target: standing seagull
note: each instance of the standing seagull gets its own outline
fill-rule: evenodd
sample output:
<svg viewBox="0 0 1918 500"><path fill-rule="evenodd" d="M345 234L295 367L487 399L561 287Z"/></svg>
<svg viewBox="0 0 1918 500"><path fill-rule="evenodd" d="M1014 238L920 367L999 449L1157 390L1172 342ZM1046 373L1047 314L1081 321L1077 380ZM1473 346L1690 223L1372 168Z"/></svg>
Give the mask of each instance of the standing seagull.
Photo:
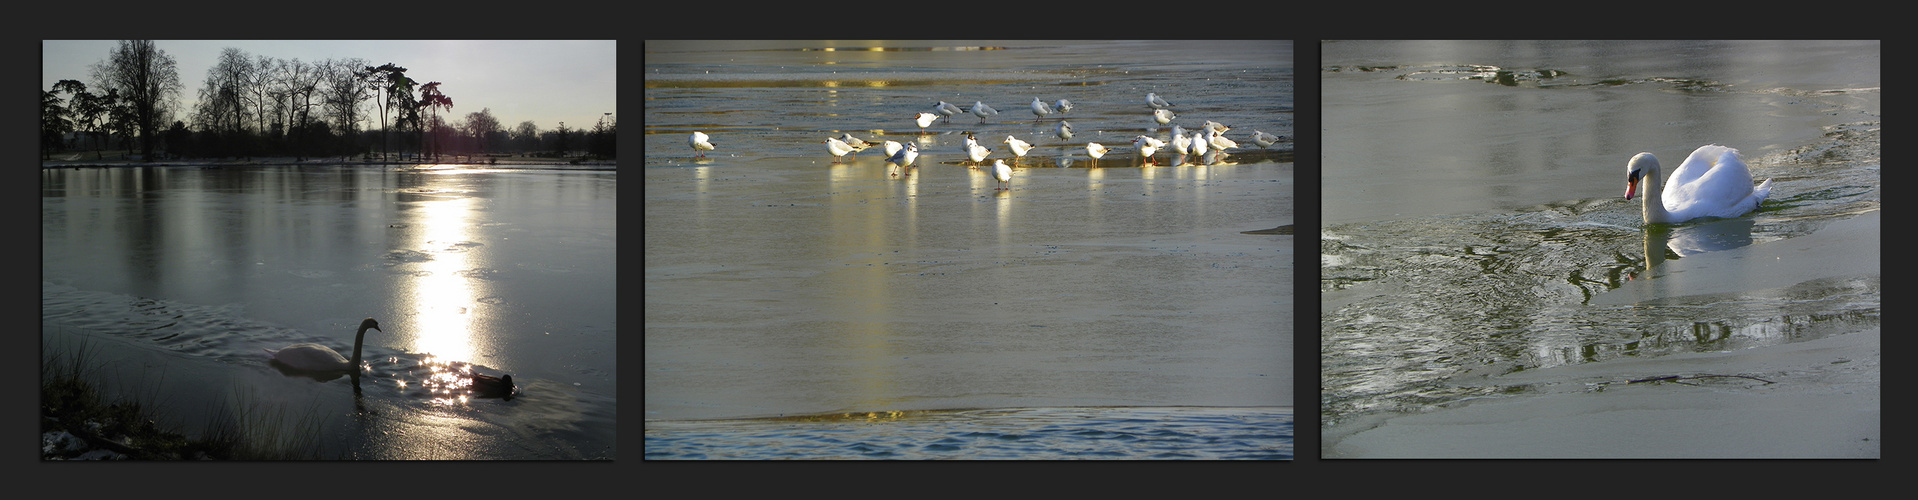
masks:
<svg viewBox="0 0 1918 500"><path fill-rule="evenodd" d="M1091 157L1096 161L1104 156L1109 151L1103 146L1095 142L1090 142L1085 146L1088 154Z"/></svg>
<svg viewBox="0 0 1918 500"><path fill-rule="evenodd" d="M1223 136L1222 131L1214 130L1208 134L1207 141L1217 151L1224 153L1226 149L1239 147L1237 143Z"/></svg>
<svg viewBox="0 0 1918 500"><path fill-rule="evenodd" d="M1048 104L1035 97L1030 105L1032 111L1036 118L1043 118L1054 112Z"/></svg>
<svg viewBox="0 0 1918 500"><path fill-rule="evenodd" d="M1258 145L1263 149L1267 148L1278 141L1280 137L1275 135L1256 130L1252 138L1254 143Z"/></svg>
<svg viewBox="0 0 1918 500"><path fill-rule="evenodd" d="M1016 139L1009 134L1003 142L1009 145L1009 149L1015 154L1015 162L1018 157L1023 157L1032 147L1028 142Z"/></svg>
<svg viewBox="0 0 1918 500"><path fill-rule="evenodd" d="M949 123L951 116L961 113L961 109L944 101L939 101L935 107L936 111L944 117L944 121Z"/></svg>
<svg viewBox="0 0 1918 500"><path fill-rule="evenodd" d="M918 125L922 130L928 127L931 123L933 121L939 118L939 115L932 113L923 112L916 115L915 119Z"/></svg>
<svg viewBox="0 0 1918 500"><path fill-rule="evenodd" d="M1155 109L1153 112L1153 118L1156 123L1160 125L1164 125L1175 119L1176 117L1170 110L1164 109Z"/></svg>
<svg viewBox="0 0 1918 500"><path fill-rule="evenodd" d="M919 155L916 144L907 143L905 147L889 158L888 161L903 167L911 166Z"/></svg>
<svg viewBox="0 0 1918 500"><path fill-rule="evenodd" d="M968 111L978 117L979 117L982 123L983 123L986 116L998 114L998 112L992 108L982 103L982 101L975 101L975 105Z"/></svg>
<svg viewBox="0 0 1918 500"><path fill-rule="evenodd" d="M1156 152L1158 148L1146 140L1146 137L1141 136L1133 139L1133 143L1136 145L1144 159L1144 164L1152 164L1153 156Z"/></svg>
<svg viewBox="0 0 1918 500"><path fill-rule="evenodd" d="M699 157L704 157L704 151L715 150L715 146L709 142L709 136L702 132L694 131L689 140L689 144Z"/></svg>
<svg viewBox="0 0 1918 500"><path fill-rule="evenodd" d="M1188 154L1190 142L1188 138L1183 137L1184 132L1182 127L1174 125L1171 132L1172 140L1170 142L1174 149L1180 155L1184 155Z"/></svg>
<svg viewBox="0 0 1918 500"><path fill-rule="evenodd" d="M850 133L845 133L837 139L851 147L854 153L862 151L873 145L850 135Z"/></svg>
<svg viewBox="0 0 1918 500"><path fill-rule="evenodd" d="M854 148L841 141L836 138L829 138L823 141L826 145L828 152L834 156L834 163L839 162L843 156L854 151Z"/></svg>
<svg viewBox="0 0 1918 500"><path fill-rule="evenodd" d="M1070 140L1074 133L1070 123L1063 120L1055 127L1055 132L1058 137L1063 140Z"/></svg>
<svg viewBox="0 0 1918 500"><path fill-rule="evenodd" d="M1054 106L1058 112L1063 113L1069 112L1073 106L1067 99L1060 99Z"/></svg>
<svg viewBox="0 0 1918 500"><path fill-rule="evenodd" d="M1157 109L1173 107L1171 106L1173 105L1165 101L1154 93L1148 93L1146 97L1147 103L1150 107Z"/></svg>
<svg viewBox="0 0 1918 500"><path fill-rule="evenodd" d="M1012 169L1005 164L1003 160L995 160L995 164L993 167L993 175L1000 183L1008 183L1011 177Z"/></svg>

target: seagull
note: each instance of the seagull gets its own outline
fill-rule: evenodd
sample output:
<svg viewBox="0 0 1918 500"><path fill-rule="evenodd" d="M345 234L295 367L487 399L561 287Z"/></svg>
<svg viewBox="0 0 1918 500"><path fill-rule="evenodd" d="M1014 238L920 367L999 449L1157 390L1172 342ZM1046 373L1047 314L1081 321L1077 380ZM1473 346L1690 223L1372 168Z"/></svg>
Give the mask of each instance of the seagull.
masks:
<svg viewBox="0 0 1918 500"><path fill-rule="evenodd" d="M1070 123L1062 120L1055 129L1055 132L1058 137L1063 140L1069 140L1073 135L1072 127Z"/></svg>
<svg viewBox="0 0 1918 500"><path fill-rule="evenodd" d="M903 167L910 166L919 155L918 149L915 144L905 144L905 149L900 150L889 158L888 161Z"/></svg>
<svg viewBox="0 0 1918 500"><path fill-rule="evenodd" d="M966 132L966 143L963 147L962 152L975 163L982 161L986 157L990 155L990 149L978 144L974 135L970 132Z"/></svg>
<svg viewBox="0 0 1918 500"><path fill-rule="evenodd" d="M702 132L694 131L689 139L689 144L699 157L704 157L703 151L715 150L715 146L709 142L709 136Z"/></svg>
<svg viewBox="0 0 1918 500"><path fill-rule="evenodd" d="M1255 130L1252 140L1255 144L1259 145L1262 149L1266 148L1280 140L1281 137Z"/></svg>
<svg viewBox="0 0 1918 500"><path fill-rule="evenodd" d="M1060 113L1064 113L1068 112L1072 109L1073 105L1069 101L1065 99L1060 99L1054 106Z"/></svg>
<svg viewBox="0 0 1918 500"><path fill-rule="evenodd" d="M949 123L950 117L963 112L960 108L944 101L939 101L935 107L935 109L939 114L943 115L945 121Z"/></svg>
<svg viewBox="0 0 1918 500"><path fill-rule="evenodd" d="M971 113L979 117L983 123L985 116L998 114L998 112L992 108L984 104L980 101L976 101L974 106L970 110Z"/></svg>
<svg viewBox="0 0 1918 500"><path fill-rule="evenodd" d="M844 155L856 151L852 147L836 138L829 138L822 142L826 144L828 152L834 156L834 162L838 162Z"/></svg>
<svg viewBox="0 0 1918 500"><path fill-rule="evenodd" d="M1137 139L1145 142L1156 149L1164 149L1166 142L1149 136L1141 135L1136 137Z"/></svg>
<svg viewBox="0 0 1918 500"><path fill-rule="evenodd" d="M1012 169L1001 160L995 160L995 164L993 167L993 174L995 179L1002 183L1009 183L1012 173Z"/></svg>
<svg viewBox="0 0 1918 500"><path fill-rule="evenodd" d="M1010 135L1003 141L1009 145L1009 149L1015 154L1015 163L1017 157L1023 157L1032 147L1028 142L1017 139Z"/></svg>
<svg viewBox="0 0 1918 500"><path fill-rule="evenodd" d="M931 123L933 121L939 118L939 115L932 113L923 112L916 115L915 119L918 125L922 130L928 127Z"/></svg>
<svg viewBox="0 0 1918 500"><path fill-rule="evenodd" d="M1133 139L1133 143L1137 146L1146 164L1152 163L1152 159L1158 148L1146 140L1146 137L1142 136Z"/></svg>
<svg viewBox="0 0 1918 500"><path fill-rule="evenodd" d="M1176 118L1170 110L1164 109L1155 109L1153 112L1153 117L1157 124L1164 125Z"/></svg>
<svg viewBox="0 0 1918 500"><path fill-rule="evenodd" d="M1092 157L1095 161L1103 157L1108 152L1107 148L1095 142L1089 142L1085 147L1088 155Z"/></svg>
<svg viewBox="0 0 1918 500"><path fill-rule="evenodd" d="M895 141L885 141L883 147L889 160L904 148L901 144Z"/></svg>
<svg viewBox="0 0 1918 500"><path fill-rule="evenodd" d="M1222 133L1230 130L1231 127L1207 120L1200 130L1208 132L1216 130L1217 132Z"/></svg>
<svg viewBox="0 0 1918 500"><path fill-rule="evenodd" d="M1182 155L1189 154L1190 138L1183 135L1182 130L1178 127L1174 127L1171 143L1175 151Z"/></svg>
<svg viewBox="0 0 1918 500"><path fill-rule="evenodd" d="M864 150L872 146L872 144L862 140L855 138L848 133L846 133L837 139L853 149L854 153Z"/></svg>
<svg viewBox="0 0 1918 500"><path fill-rule="evenodd" d="M1147 104L1154 109L1172 107L1172 104L1165 101L1154 93L1148 93L1146 97L1147 99Z"/></svg>
<svg viewBox="0 0 1918 500"><path fill-rule="evenodd" d="M986 147L975 144L967 146L967 154L969 159L975 163L983 161L986 157L990 155L990 149Z"/></svg>
<svg viewBox="0 0 1918 500"><path fill-rule="evenodd" d="M1219 152L1224 153L1226 149L1238 147L1238 144L1222 135L1222 132L1215 130L1208 135L1207 140L1210 146Z"/></svg>
<svg viewBox="0 0 1918 500"><path fill-rule="evenodd" d="M1199 157L1203 157L1208 148L1208 142L1201 132L1194 132L1190 140L1191 144L1189 146L1192 155Z"/></svg>
<svg viewBox="0 0 1918 500"><path fill-rule="evenodd" d="M1048 104L1035 97L1030 105L1030 109L1037 118L1042 118L1054 112Z"/></svg>

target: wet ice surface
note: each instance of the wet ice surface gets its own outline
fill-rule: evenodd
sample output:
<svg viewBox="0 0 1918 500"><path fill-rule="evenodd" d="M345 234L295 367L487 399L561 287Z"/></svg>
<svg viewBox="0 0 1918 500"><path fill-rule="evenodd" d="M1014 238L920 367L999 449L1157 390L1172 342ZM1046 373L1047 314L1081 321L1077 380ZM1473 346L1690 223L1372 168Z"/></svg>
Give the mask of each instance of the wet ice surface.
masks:
<svg viewBox="0 0 1918 500"><path fill-rule="evenodd" d="M1005 50L846 52L777 49L718 51L648 44L646 409L649 445L679 429L651 422L864 411L1200 406L1291 406L1292 236L1240 234L1292 223L1290 48L1286 44L1005 42ZM1151 132L1145 93L1157 91L1181 110L1175 123L1195 129L1207 119L1226 124L1241 148L1192 166L1143 166L1129 138ZM1013 159L1003 140L1012 135L1038 146L1019 163L1007 190L982 170L960 164L965 131L975 132L997 159ZM889 165L870 149L835 165L820 140L848 132L864 140L916 143L924 153L912 168ZM984 122L967 114L921 131L910 118L941 99L967 108L981 99L1002 113ZM1036 121L1027 106L1033 97L1074 102L1073 111ZM710 133L718 149L697 160L684 142L693 129ZM1289 137L1268 152L1250 143L1253 128ZM1094 165L1082 146L1096 140L1116 150ZM1051 135L1061 116L1078 131L1070 142ZM1005 417L1008 426L1044 420ZM1161 152L1158 164L1186 163Z"/></svg>
<svg viewBox="0 0 1918 500"><path fill-rule="evenodd" d="M1287 460L1292 458L1293 418L1288 408L1159 408L1129 407L1121 408L1033 408L977 410L864 412L756 419L647 422L646 459L655 460L732 459L982 460L1003 459Z"/></svg>
<svg viewBox="0 0 1918 500"><path fill-rule="evenodd" d="M1570 391L1600 391L1626 380L1575 379L1554 368L1692 353L1720 353L1876 330L1882 310L1877 229L1881 202L1876 44L1851 42L1724 46L1694 42L1623 47L1463 43L1422 48L1391 43L1339 42L1327 44L1325 214L1321 245L1323 413L1328 449L1395 416L1428 413L1470 402ZM1639 150L1677 158L1708 142L1740 148L1755 177L1775 179L1771 196L1759 210L1739 218L1645 227L1636 200L1623 200L1622 165ZM1765 375L1790 383L1808 383L1783 372ZM1714 443L1683 443L1693 451L1718 449ZM1639 57L1632 53L1677 53L1672 59ZM1371 450L1377 456L1401 456L1387 446ZM1675 450L1646 450L1642 456L1669 456Z"/></svg>
<svg viewBox="0 0 1918 500"><path fill-rule="evenodd" d="M283 425L321 429L321 456L369 459L612 459L617 389L615 292L616 180L611 171L555 169L388 168L336 165L285 167L47 169L42 172L42 322L45 347L58 349L87 343L106 367L97 383L163 399L158 409L191 434L223 412L316 419ZM363 357L368 368L355 395L348 378L291 376L272 367L264 350L311 341L351 356L354 329L365 316L377 318L383 331L367 331ZM521 392L512 399L476 397L462 387L475 374L512 374Z"/></svg>

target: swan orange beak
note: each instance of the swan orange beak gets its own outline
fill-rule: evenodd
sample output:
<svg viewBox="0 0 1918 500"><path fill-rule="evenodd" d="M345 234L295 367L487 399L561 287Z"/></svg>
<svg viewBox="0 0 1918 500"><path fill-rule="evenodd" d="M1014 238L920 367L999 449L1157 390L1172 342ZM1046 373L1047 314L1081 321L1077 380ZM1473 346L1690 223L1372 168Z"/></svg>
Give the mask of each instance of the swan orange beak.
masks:
<svg viewBox="0 0 1918 500"><path fill-rule="evenodd" d="M1625 200L1631 200L1635 194L1636 186L1640 176L1638 172L1634 171L1628 175L1628 188L1625 195Z"/></svg>

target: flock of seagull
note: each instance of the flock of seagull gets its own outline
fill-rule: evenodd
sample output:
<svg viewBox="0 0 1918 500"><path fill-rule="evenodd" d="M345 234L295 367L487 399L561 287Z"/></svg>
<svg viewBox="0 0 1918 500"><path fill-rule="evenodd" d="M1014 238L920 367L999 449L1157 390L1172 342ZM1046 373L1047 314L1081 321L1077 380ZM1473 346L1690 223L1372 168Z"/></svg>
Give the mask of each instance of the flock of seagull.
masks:
<svg viewBox="0 0 1918 500"><path fill-rule="evenodd" d="M1209 149L1220 154L1239 145L1224 135L1231 127L1207 120L1200 129L1189 134L1180 126L1172 126L1170 142L1145 135L1136 136L1131 141L1147 164L1153 164L1153 156L1160 151L1176 151L1180 156L1203 157ZM969 112L981 121L1000 112L978 100L967 110L940 100L931 111L915 114L914 121L923 130L939 119L949 123L952 116ZM838 137L828 137L823 142L836 163L845 157L875 146L846 133ZM885 152L887 161L902 167L910 167L920 154L917 144L885 141L880 146ZM1173 106L1155 93L1147 93L1145 102L1152 110L1152 121L1161 127L1178 118L1171 110ZM1071 111L1074 105L1064 98L1050 104L1035 96L1029 106L1036 119ZM963 151L970 161L977 164L992 154L992 150L980 144L972 132L965 132L966 142ZM699 157L716 148L706 133L694 131L689 139L689 145ZM1013 155L1015 163L1034 147L1029 143L1009 135L1002 141ZM991 172L1000 183L1009 183L1013 169L1002 159L996 159ZM1255 130L1251 137L1253 143L1264 149L1281 140L1279 136ZM1075 133L1069 121L1061 120L1054 128L1054 134L1062 140L1070 140ZM1087 153L1095 162L1110 150L1097 142L1089 142L1084 146Z"/></svg>

